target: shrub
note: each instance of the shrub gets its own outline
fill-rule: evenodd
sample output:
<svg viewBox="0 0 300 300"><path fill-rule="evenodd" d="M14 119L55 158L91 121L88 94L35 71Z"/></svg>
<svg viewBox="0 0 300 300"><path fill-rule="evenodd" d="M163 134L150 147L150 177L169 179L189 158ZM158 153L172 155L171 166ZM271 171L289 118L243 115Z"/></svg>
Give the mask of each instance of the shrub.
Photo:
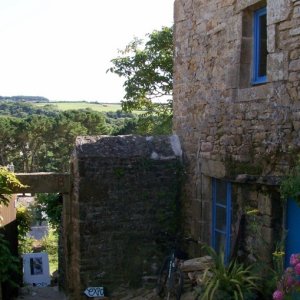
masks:
<svg viewBox="0 0 300 300"><path fill-rule="evenodd" d="M222 254L218 255L213 249L207 247L209 255L213 258L214 264L205 270L200 292L200 299L207 300L220 300L233 299L237 300L252 299L256 299L256 294L260 289L260 277L253 275L253 271L251 266L246 267L235 260L231 261L227 266L224 262L224 255Z"/></svg>
<svg viewBox="0 0 300 300"><path fill-rule="evenodd" d="M19 259L12 254L9 247L9 243L5 239L4 235L0 234L0 283L8 282L13 286L17 286L15 278L19 271ZM14 173L10 172L7 168L0 166L0 206L3 204L8 205L10 199L9 196L12 192L12 187L24 187L16 177ZM0 214L0 228L2 219Z"/></svg>
<svg viewBox="0 0 300 300"><path fill-rule="evenodd" d="M48 235L42 238L41 245L43 249L47 252L49 256L50 272L51 273L56 270L58 269L58 235L57 231L52 228L50 228Z"/></svg>
<svg viewBox="0 0 300 300"><path fill-rule="evenodd" d="M5 240L4 235L0 234L0 284L6 282L10 283L13 286L17 286L17 285L14 279L19 272L19 259L13 255L12 254L9 248L9 243Z"/></svg>

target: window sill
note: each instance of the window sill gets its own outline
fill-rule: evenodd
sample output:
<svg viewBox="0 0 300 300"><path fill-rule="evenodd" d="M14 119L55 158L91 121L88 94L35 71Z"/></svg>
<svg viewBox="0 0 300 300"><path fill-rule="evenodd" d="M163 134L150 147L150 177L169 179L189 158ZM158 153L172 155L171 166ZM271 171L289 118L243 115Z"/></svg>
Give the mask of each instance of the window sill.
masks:
<svg viewBox="0 0 300 300"><path fill-rule="evenodd" d="M263 83L260 83L248 88L239 89L238 91L237 100L239 102L244 102L256 100L266 99L268 96L273 94L273 85L267 82Z"/></svg>
<svg viewBox="0 0 300 300"><path fill-rule="evenodd" d="M264 77L256 78L252 80L252 85L255 86L263 84L265 84L269 81L267 81L267 77L265 75Z"/></svg>

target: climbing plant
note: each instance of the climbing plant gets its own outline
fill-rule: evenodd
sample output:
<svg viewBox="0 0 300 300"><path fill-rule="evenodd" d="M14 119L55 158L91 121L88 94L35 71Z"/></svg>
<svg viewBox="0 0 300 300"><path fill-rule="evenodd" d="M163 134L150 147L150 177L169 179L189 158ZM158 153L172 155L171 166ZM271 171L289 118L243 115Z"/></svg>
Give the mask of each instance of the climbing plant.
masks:
<svg viewBox="0 0 300 300"><path fill-rule="evenodd" d="M13 188L18 188L25 187L16 177L14 173L10 172L6 167L0 167L0 205L2 204L7 205L9 202L10 196L13 192Z"/></svg>
<svg viewBox="0 0 300 300"><path fill-rule="evenodd" d="M24 206L21 206L17 208L17 210L16 217L18 229L18 253L21 254L32 252L32 247L33 239L27 235L31 228L32 218L33 220L30 210Z"/></svg>
<svg viewBox="0 0 300 300"><path fill-rule="evenodd" d="M19 259L12 254L10 250L8 241L5 239L4 235L0 233L0 284L6 282L10 283L13 287L17 284L14 280L15 276L19 271ZM9 202L10 196L13 192L13 188L18 187L24 187L24 185L16 178L15 174L11 172L5 167L0 167L0 206L3 205L7 206ZM0 213L0 229L2 224L2 217Z"/></svg>
<svg viewBox="0 0 300 300"><path fill-rule="evenodd" d="M300 206L300 160L298 160L298 163L293 167L289 173L282 181L280 187L280 191L282 199L285 200L288 198L293 198Z"/></svg>

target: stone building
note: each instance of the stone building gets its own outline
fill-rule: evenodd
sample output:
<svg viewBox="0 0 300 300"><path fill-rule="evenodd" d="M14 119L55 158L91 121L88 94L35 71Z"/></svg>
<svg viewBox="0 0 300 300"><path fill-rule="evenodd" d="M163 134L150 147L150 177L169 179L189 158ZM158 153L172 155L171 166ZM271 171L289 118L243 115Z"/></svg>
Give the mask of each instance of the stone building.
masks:
<svg viewBox="0 0 300 300"><path fill-rule="evenodd" d="M180 138L187 174L185 198L186 228L194 237L212 245L217 249L224 249L227 258L238 253L250 259L260 258L270 260L277 243L282 239L286 218L288 222L287 253L300 249L299 241L291 238L299 223L295 210L299 209L292 200L288 201L287 211L281 200L278 187L279 180L295 162L299 153L300 137L300 0L176 0L174 6L175 29L174 92L174 131Z"/></svg>

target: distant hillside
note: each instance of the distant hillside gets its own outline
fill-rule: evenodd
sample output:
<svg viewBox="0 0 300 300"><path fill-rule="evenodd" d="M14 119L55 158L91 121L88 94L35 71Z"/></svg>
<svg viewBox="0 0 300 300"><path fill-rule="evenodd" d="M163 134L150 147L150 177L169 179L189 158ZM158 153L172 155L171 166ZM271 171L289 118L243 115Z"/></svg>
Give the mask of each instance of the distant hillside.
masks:
<svg viewBox="0 0 300 300"><path fill-rule="evenodd" d="M48 103L39 103L33 104L37 107L46 108L51 106L53 109L61 111L72 110L87 109L91 109L95 111L104 112L114 112L118 110L121 110L122 108L120 103L101 103L95 102L77 101L71 102L73 101L51 101Z"/></svg>
<svg viewBox="0 0 300 300"><path fill-rule="evenodd" d="M27 102L42 103L49 102L49 99L45 98L46 97L36 96L10 96L12 97L6 96L0 96L0 100L3 101L23 102Z"/></svg>

